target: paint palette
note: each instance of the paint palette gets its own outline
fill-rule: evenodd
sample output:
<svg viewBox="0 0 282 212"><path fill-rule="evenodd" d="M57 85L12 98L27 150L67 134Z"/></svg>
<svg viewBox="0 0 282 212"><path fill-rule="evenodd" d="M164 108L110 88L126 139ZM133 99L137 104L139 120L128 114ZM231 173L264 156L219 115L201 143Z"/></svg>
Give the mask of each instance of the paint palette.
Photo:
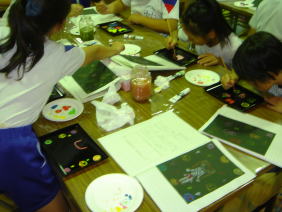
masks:
<svg viewBox="0 0 282 212"><path fill-rule="evenodd" d="M42 113L45 118L51 121L62 122L71 120L77 117L82 113L84 108L82 103L75 99L69 98L62 98L51 102L44 106Z"/></svg>
<svg viewBox="0 0 282 212"><path fill-rule="evenodd" d="M96 179L90 183L86 190L85 197L86 203L91 211L100 212L110 211L123 212L135 212L142 202L144 195L143 190L141 186L136 179L124 174L115 173L111 174L104 175Z"/></svg>
<svg viewBox="0 0 282 212"><path fill-rule="evenodd" d="M240 111L245 112L264 102L264 99L260 96L250 91L249 90L238 85L236 85L232 88L225 90L220 83L216 83L218 84L215 84L205 88L206 92L207 92L229 106Z"/></svg>
<svg viewBox="0 0 282 212"><path fill-rule="evenodd" d="M220 81L220 76L215 72L209 70L201 69L195 69L197 70L192 70L187 72L185 75L185 79L191 83L200 86L209 86L216 83Z"/></svg>
<svg viewBox="0 0 282 212"><path fill-rule="evenodd" d="M197 60L197 55L194 54L178 47L175 47L175 53L176 55L174 57L174 51L171 49L169 50L165 48L163 49L158 50L155 52L153 53L155 54L174 63L175 63L180 66L187 66L192 64L196 62Z"/></svg>
<svg viewBox="0 0 282 212"><path fill-rule="evenodd" d="M133 29L126 25L118 21L112 21L110 22L104 23L99 25L100 27L100 28L109 33L112 35L119 35L131 32L133 31Z"/></svg>
<svg viewBox="0 0 282 212"><path fill-rule="evenodd" d="M49 161L53 166L57 172L64 176L69 175L86 167L99 163L108 157L105 153L89 136L77 123L68 127L64 128L43 136L39 138L40 144L43 150L46 154Z"/></svg>

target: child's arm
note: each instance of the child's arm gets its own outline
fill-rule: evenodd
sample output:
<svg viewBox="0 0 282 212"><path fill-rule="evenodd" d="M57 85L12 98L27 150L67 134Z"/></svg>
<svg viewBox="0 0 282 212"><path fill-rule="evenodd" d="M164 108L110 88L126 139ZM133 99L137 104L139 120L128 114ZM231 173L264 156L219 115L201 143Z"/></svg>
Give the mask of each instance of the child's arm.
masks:
<svg viewBox="0 0 282 212"><path fill-rule="evenodd" d="M204 54L202 54L198 56L198 60L197 63L204 66L222 65L221 63L221 59L212 54L208 53Z"/></svg>
<svg viewBox="0 0 282 212"><path fill-rule="evenodd" d="M282 97L274 96L270 97L265 97L265 101L269 103L267 106L269 108L277 112L282 113Z"/></svg>
<svg viewBox="0 0 282 212"><path fill-rule="evenodd" d="M68 17L71 17L80 15L82 12L84 7L80 4L71 4L71 9L68 15Z"/></svg>
<svg viewBox="0 0 282 212"><path fill-rule="evenodd" d="M99 45L94 45L82 48L84 49L86 57L82 66L89 64L95 60L99 60L107 58L115 55L120 53L123 49L124 51L124 46L122 43L118 42L114 42L110 47Z"/></svg>
<svg viewBox="0 0 282 212"><path fill-rule="evenodd" d="M107 4L102 0L99 2L95 3L96 9L100 14L117 14L123 11L126 7L122 2L121 0L116 0L110 3L111 4Z"/></svg>
<svg viewBox="0 0 282 212"><path fill-rule="evenodd" d="M172 32L175 31L177 31L177 27L178 21L177 19L156 19L141 15L142 14L134 13L136 14L131 14L129 18L128 19L131 23L135 24L139 24L154 30L160 32L169 33L170 30L168 26L168 22L170 23L170 27Z"/></svg>

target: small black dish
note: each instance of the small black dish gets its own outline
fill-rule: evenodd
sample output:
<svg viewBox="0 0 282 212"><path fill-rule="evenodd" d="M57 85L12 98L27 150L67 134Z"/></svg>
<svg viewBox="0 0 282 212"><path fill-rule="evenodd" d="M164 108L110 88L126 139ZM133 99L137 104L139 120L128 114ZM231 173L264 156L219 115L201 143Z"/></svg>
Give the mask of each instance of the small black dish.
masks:
<svg viewBox="0 0 282 212"><path fill-rule="evenodd" d="M155 51L154 54L159 56L172 62L178 65L183 66L188 66L196 62L198 56L192 53L178 47L175 47L175 56L177 57L174 57L174 52L171 48L170 50L165 48Z"/></svg>
<svg viewBox="0 0 282 212"><path fill-rule="evenodd" d="M57 173L59 173L63 176L67 176L73 173L83 169L87 167L101 162L108 157L106 154L95 142L83 129L79 124L75 124L64 128L60 129L49 134L39 137L40 144L48 160Z"/></svg>
<svg viewBox="0 0 282 212"><path fill-rule="evenodd" d="M205 88L205 91L211 95L215 97L229 106L242 112L246 112L260 104L264 102L264 99L260 96L243 87L239 85L235 85L234 87L227 90L226 90L222 87L221 83L217 83L212 85Z"/></svg>
<svg viewBox="0 0 282 212"><path fill-rule="evenodd" d="M112 35L119 35L128 33L133 31L133 29L126 25L118 21L113 21L105 23L99 25L100 28L105 31Z"/></svg>

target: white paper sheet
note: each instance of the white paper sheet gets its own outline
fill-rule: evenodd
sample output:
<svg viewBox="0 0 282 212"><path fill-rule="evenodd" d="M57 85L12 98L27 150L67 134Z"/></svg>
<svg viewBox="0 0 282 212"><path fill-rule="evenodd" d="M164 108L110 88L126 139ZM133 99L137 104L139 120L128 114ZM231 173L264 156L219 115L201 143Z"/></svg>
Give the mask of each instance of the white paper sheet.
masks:
<svg viewBox="0 0 282 212"><path fill-rule="evenodd" d="M145 172L138 175L137 178L141 183L157 205L158 205L162 212L193 212L198 211L203 208L211 204L227 195L229 193L237 189L248 182L250 182L256 175L250 171L246 168L239 162L217 141L212 141L224 155L245 173L226 184L207 194L200 198L193 201L188 204L174 188L163 175L156 167L150 169ZM186 185L189 186L189 184Z"/></svg>
<svg viewBox="0 0 282 212"><path fill-rule="evenodd" d="M193 150L211 141L208 137L202 135L171 111L168 111L136 125L98 139L107 151L128 174L137 178L161 210L165 212L174 212L197 211L205 207L223 197L232 191L249 182L256 176L246 168L238 161L217 141L213 142L223 154L239 168L245 173L222 186L198 199L195 200L188 204L174 188L168 180L163 175L156 166L164 162L174 158L180 155Z"/></svg>
<svg viewBox="0 0 282 212"><path fill-rule="evenodd" d="M99 140L104 147L109 153L129 175L134 176L165 161L192 149L200 144L204 144L210 140L209 138L199 133L171 111L168 111L141 123L101 138Z"/></svg>
<svg viewBox="0 0 282 212"><path fill-rule="evenodd" d="M242 151L269 162L274 164L277 166L282 167L282 159L281 155L282 143L282 125L277 124L260 118L256 117L252 115L240 112L225 105L217 111L199 130L200 131L205 134L203 131L218 115L222 115L228 118L242 122L261 129L271 132L275 134L275 136L267 151L265 155L262 155L242 147L235 144L219 138L215 138L233 147L241 150Z"/></svg>

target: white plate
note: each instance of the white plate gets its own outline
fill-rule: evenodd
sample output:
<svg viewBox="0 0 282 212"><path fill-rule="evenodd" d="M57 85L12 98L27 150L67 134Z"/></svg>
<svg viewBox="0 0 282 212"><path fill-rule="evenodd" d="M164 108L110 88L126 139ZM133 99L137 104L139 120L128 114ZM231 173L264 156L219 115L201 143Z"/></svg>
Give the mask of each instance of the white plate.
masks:
<svg viewBox="0 0 282 212"><path fill-rule="evenodd" d="M211 85L220 81L220 76L216 73L212 71L203 69L195 69L197 70L192 70L187 72L185 75L186 80L193 84L200 86L207 86Z"/></svg>
<svg viewBox="0 0 282 212"><path fill-rule="evenodd" d="M69 98L63 98L56 100L48 103L48 104L44 106L42 113L45 118L52 121L61 122L68 121L73 119L79 116L83 111L84 107L82 103L75 99Z"/></svg>
<svg viewBox="0 0 282 212"><path fill-rule="evenodd" d="M253 3L251 2L253 1L237 1L235 3L234 1L234 5L237 7L248 8L254 7Z"/></svg>
<svg viewBox="0 0 282 212"><path fill-rule="evenodd" d="M140 52L141 51L141 47L137 45L133 44L124 44L125 48L122 52L119 53L122 55L129 55L133 56Z"/></svg>
<svg viewBox="0 0 282 212"><path fill-rule="evenodd" d="M139 207L142 202L144 195L143 190L141 186L136 179L127 175L123 174L113 173L115 174L110 174L104 175L96 179L89 184L87 188L85 193L85 197L86 203L90 210L94 212L108 212L112 211L133 212Z"/></svg>

